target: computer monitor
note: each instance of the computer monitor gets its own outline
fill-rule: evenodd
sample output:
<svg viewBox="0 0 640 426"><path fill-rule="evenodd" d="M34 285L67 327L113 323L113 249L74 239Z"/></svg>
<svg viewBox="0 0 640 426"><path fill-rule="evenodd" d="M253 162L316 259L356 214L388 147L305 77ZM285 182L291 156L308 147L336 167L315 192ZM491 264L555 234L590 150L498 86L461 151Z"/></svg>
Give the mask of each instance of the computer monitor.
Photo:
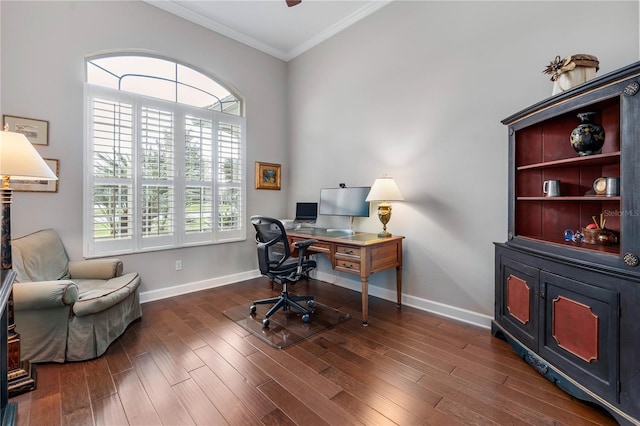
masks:
<svg viewBox="0 0 640 426"><path fill-rule="evenodd" d="M314 202L296 202L296 213L294 221L296 222L300 222L315 223L317 219L318 209L318 203Z"/></svg>
<svg viewBox="0 0 640 426"><path fill-rule="evenodd" d="M370 203L365 200L371 188L372 187L343 187L339 188L322 188L320 194L320 215L344 216L359 217L369 217Z"/></svg>

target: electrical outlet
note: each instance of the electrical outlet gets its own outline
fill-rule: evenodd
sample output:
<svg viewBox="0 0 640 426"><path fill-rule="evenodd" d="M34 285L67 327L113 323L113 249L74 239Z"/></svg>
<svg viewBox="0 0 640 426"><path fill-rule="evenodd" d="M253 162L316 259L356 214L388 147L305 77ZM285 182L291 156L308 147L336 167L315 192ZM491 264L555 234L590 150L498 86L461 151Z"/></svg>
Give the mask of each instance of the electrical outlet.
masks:
<svg viewBox="0 0 640 426"><path fill-rule="evenodd" d="M176 271L181 271L183 269L182 260L177 260L175 266Z"/></svg>

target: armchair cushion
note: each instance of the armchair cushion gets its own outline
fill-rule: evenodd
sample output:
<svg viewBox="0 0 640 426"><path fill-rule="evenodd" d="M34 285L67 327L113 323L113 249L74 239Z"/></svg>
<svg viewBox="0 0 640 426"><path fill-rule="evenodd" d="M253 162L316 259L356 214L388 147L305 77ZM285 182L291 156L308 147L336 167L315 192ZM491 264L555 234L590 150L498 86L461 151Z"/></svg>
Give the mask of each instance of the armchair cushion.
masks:
<svg viewBox="0 0 640 426"><path fill-rule="evenodd" d="M137 273L130 273L107 280L91 279L75 280L80 290L80 295L79 299L73 306L73 313L77 316L84 316L101 312L120 302L128 297L137 290L140 283L140 279Z"/></svg>

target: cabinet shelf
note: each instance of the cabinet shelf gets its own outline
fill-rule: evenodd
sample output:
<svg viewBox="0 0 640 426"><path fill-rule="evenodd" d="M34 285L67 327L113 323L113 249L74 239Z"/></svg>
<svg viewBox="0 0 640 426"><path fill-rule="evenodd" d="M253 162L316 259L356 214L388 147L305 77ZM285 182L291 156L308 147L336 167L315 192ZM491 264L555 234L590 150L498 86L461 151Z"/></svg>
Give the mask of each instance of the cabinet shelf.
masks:
<svg viewBox="0 0 640 426"><path fill-rule="evenodd" d="M574 167L614 164L619 163L620 159L620 151L615 151L617 152L606 153L587 156L555 160L521 166L517 167L517 171L553 168L569 166Z"/></svg>
<svg viewBox="0 0 640 426"><path fill-rule="evenodd" d="M594 195L592 196L568 196L548 197L544 196L522 197L517 197L517 201L547 201L551 202L568 201L591 201L595 202L610 201L617 201L621 200L621 196L598 196Z"/></svg>
<svg viewBox="0 0 640 426"><path fill-rule="evenodd" d="M608 245L608 246L597 244L588 244L583 242L579 242L567 241L559 237L555 239L543 238L530 237L524 236L519 236L519 238L527 239L527 240L540 242L578 249L587 250L600 253L613 255L618 256L620 253L620 249L619 245Z"/></svg>

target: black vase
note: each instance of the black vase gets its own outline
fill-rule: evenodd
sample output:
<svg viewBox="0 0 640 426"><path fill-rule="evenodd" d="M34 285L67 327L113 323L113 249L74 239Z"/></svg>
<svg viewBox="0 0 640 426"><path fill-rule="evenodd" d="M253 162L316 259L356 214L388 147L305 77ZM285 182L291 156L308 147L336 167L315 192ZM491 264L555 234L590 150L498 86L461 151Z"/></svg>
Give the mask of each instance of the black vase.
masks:
<svg viewBox="0 0 640 426"><path fill-rule="evenodd" d="M577 114L577 116L581 122L571 133L570 141L573 148L577 151L580 156L586 156L596 154L603 146L605 139L605 133L603 127L594 123L593 122L596 112L586 112Z"/></svg>

